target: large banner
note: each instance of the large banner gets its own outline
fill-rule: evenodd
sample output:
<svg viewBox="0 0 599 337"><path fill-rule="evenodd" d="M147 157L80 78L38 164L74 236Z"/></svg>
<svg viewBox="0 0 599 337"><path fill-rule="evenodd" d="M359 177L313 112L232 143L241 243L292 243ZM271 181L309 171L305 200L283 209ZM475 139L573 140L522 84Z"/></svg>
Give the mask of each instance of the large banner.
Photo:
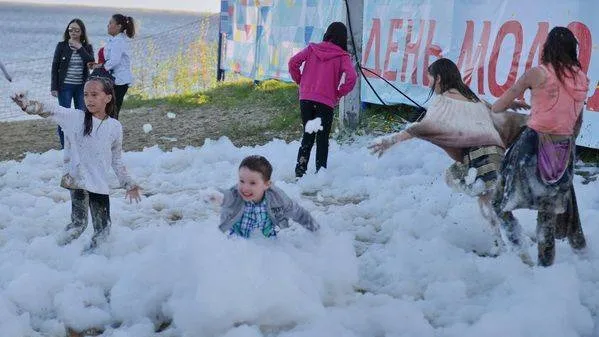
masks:
<svg viewBox="0 0 599 337"><path fill-rule="evenodd" d="M555 26L566 26L574 32L579 42L579 58L592 84L589 91L582 132L578 140L579 145L599 148L599 94L595 86L599 79L599 53L594 53L593 35L599 37L599 22L595 19L599 9L598 0L563 0L557 1L531 0L365 0L362 55L362 64L392 83L418 102L425 102L429 92L426 68L439 57L446 57L457 63L465 80L476 93L492 102L513 84L525 71L538 64L543 44L550 29ZM376 75L368 74L370 82L385 101L395 103L410 103ZM362 100L374 103L381 103L368 86L362 83Z"/></svg>
<svg viewBox="0 0 599 337"><path fill-rule="evenodd" d="M492 102L512 85L528 69L538 64L543 44L550 29L556 25L570 27L580 42L579 58L592 83L589 93L579 145L599 148L599 91L595 94L595 85L599 79L599 53L594 53L593 35L599 36L599 21L594 19L599 10L599 2L595 0L525 0L364 0L362 54L362 65L389 81L420 103L425 102L429 92L426 68L439 57L447 57L457 63L466 81L475 92ZM291 80L287 70L287 62L291 56L311 42L320 41L327 26L334 21L345 21L345 0L222 0L221 5L221 31L227 34L224 69L259 80L271 78ZM388 103L409 103L387 83L366 71L371 83L382 98ZM381 103L362 78L362 101Z"/></svg>
<svg viewBox="0 0 599 337"><path fill-rule="evenodd" d="M329 24L335 21L345 21L345 9L343 1L333 0L226 0L221 2L221 31L227 34L226 51L225 70L232 71L259 80L274 78L285 80L291 80L287 70L287 62L292 55L305 47L310 42L319 42Z"/></svg>

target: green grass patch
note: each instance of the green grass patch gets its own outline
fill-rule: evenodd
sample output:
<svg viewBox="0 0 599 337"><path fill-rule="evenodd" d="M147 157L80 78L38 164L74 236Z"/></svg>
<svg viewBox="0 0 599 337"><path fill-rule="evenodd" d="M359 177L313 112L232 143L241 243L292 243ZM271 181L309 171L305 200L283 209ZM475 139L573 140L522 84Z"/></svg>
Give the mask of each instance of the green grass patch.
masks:
<svg viewBox="0 0 599 337"><path fill-rule="evenodd" d="M577 157L585 163L588 164L599 165L599 149L595 149L591 148L583 147L578 146L576 150Z"/></svg>
<svg viewBox="0 0 599 337"><path fill-rule="evenodd" d="M220 83L211 88L204 91L188 94L173 95L157 98L145 98L139 95L129 95L123 105L125 109L132 109L150 106L164 106L170 108L185 108L190 109L212 104L224 109L237 108L249 105L255 107L280 107L284 109L289 109L298 104L297 86L292 83L288 83L275 80L269 80L255 84L252 80L246 79L236 81Z"/></svg>
<svg viewBox="0 0 599 337"><path fill-rule="evenodd" d="M356 130L342 129L334 138L340 142L350 142L354 140L356 136L369 135L379 135L398 132L404 128L407 123L415 121L419 116L413 107L403 104L386 106L369 104L366 109L363 110L359 124ZM335 122L338 122L336 117Z"/></svg>
<svg viewBox="0 0 599 337"><path fill-rule="evenodd" d="M404 127L406 123L412 120L413 108L406 105L394 105L390 106L374 105L369 105L363 112L361 123L367 133L387 133L398 132Z"/></svg>
<svg viewBox="0 0 599 337"><path fill-rule="evenodd" d="M161 107L167 110L173 110L207 108L213 107L220 110L237 109L266 112L268 116L265 120L254 121L250 120L240 123L233 121L226 127L225 134L234 139L251 138L255 143L256 139L268 139L268 134L288 132L296 134L301 121L299 112L298 89L294 83L288 83L276 80L269 80L258 83L248 79L240 79L233 81L219 83L209 89L190 94L180 94L157 98L144 98L138 95L129 95L124 103L124 108L129 109L148 107Z"/></svg>
<svg viewBox="0 0 599 337"><path fill-rule="evenodd" d="M233 139L246 139L251 140L250 143L262 143L272 139L272 135L276 134L280 137L286 138L285 135L292 135L296 137L300 135L301 131L301 121L299 111L296 109L284 109L273 113L271 118L265 123L260 123L256 124L251 122L247 123L232 123L226 128L225 133L227 136Z"/></svg>
<svg viewBox="0 0 599 337"><path fill-rule="evenodd" d="M192 109L207 106L212 106L222 109L265 109L272 112L272 117L268 121L259 124L245 123L233 123L225 130L228 136L239 139L247 138L267 140L270 134L288 132L297 136L302 130L297 126L301 124L298 99L298 87L293 83L289 83L276 80L267 80L257 84L251 79L240 79L217 84L209 89L197 93L175 95L158 98L143 98L137 95L129 95L124 103L124 107L128 109L153 106L162 106L166 109ZM370 105L362 112L361 120L357 130L343 130L335 137L339 141L352 141L356 135L374 134L376 135L400 131L408 123L414 121L420 116L413 106L401 104L392 106ZM587 164L599 164L599 150L588 148L578 147L577 151L578 157ZM334 118L333 131L338 124L338 118ZM336 108L335 115L339 116Z"/></svg>

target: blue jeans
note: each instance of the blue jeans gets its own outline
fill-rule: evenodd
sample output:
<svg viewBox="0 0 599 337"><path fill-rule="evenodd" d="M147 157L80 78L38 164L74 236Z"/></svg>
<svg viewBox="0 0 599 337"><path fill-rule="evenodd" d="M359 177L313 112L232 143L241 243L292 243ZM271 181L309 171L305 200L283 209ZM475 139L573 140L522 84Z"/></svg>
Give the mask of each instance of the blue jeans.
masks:
<svg viewBox="0 0 599 337"><path fill-rule="evenodd" d="M78 85L70 84L64 84L58 92L58 99L59 105L63 107L70 108L71 106L71 102L74 101L74 105L75 109L84 110L85 107L83 90L84 86L83 84ZM58 126L57 132L59 136L62 150L64 147L64 135L60 126Z"/></svg>

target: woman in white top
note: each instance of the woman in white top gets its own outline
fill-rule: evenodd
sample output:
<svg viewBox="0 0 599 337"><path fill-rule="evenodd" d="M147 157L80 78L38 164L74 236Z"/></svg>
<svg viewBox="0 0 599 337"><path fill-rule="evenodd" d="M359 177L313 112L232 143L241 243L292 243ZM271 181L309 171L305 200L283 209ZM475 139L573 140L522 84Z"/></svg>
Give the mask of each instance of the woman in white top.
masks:
<svg viewBox="0 0 599 337"><path fill-rule="evenodd" d="M108 173L111 165L120 183L126 190L126 196L133 200L140 201L139 188L131 179L122 160L122 127L119 121L111 117L115 107L115 97L110 79L90 75L84 87L85 110L65 108L55 104L45 104L27 99L24 94L16 94L12 98L26 113L50 118L63 128L65 136L65 173L60 185L71 190L72 206L71 222L59 240L59 244L64 245L79 237L87 226L88 208L91 212L94 232L89 249L95 248L109 233L111 221L110 216Z"/></svg>
<svg viewBox="0 0 599 337"><path fill-rule="evenodd" d="M453 188L463 193L478 197L481 213L490 222L495 238L495 247L490 254L497 255L504 247L499 228L499 220L494 215L490 202L506 145L512 141L517 133L514 129L519 130L524 123L525 117L519 117L515 114L503 115L494 120L488 105L480 100L463 81L458 68L450 59L441 58L428 67L428 75L431 86L431 96L435 94L426 114L422 121L412 124L404 130L369 147L373 152L381 155L394 144L416 137L430 142L444 149L455 162L446 171L446 182ZM523 260L529 261L530 257L522 256Z"/></svg>
<svg viewBox="0 0 599 337"><path fill-rule="evenodd" d="M133 18L119 14L114 14L108 23L107 30L110 36L104 48L105 63L99 65L109 72L114 78L114 89L116 102L116 106L114 118L118 119L119 114L126 92L133 81L133 77L131 69L131 51L129 42L135 35L135 24Z"/></svg>

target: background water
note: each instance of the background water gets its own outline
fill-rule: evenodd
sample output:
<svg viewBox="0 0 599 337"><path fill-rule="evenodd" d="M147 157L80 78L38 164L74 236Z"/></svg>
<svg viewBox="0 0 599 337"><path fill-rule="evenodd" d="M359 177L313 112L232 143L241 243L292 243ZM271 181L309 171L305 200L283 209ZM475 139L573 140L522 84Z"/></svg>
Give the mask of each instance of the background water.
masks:
<svg viewBox="0 0 599 337"><path fill-rule="evenodd" d="M142 39L184 25L200 20L206 14L190 12L176 12L134 9L101 8L77 6L49 5L5 3L0 3L0 59L5 63L38 58L51 58L57 43L62 40L62 36L69 21L75 18L80 18L86 26L90 41L96 50L101 46L107 37L107 25L112 14L119 13L132 17L137 21L139 35L135 38Z"/></svg>
<svg viewBox="0 0 599 337"><path fill-rule="evenodd" d="M133 17L137 26L137 34L131 43L134 56L132 61L135 73L151 76L156 66L145 57L151 54L154 59L165 60L177 53L187 49L194 41L216 41L218 33L218 15L192 12L133 9L103 8L67 5L44 5L34 4L0 3L0 59L17 82L25 83L32 93L48 95L50 90L50 75L52 58L57 43L61 40L68 23L74 18L80 18L86 26L89 41L93 46L97 58L97 50L103 46L107 37L107 25L112 14L119 13ZM9 83L1 76L0 81L0 121L12 120L26 118L8 99ZM138 76L138 85L142 78Z"/></svg>

